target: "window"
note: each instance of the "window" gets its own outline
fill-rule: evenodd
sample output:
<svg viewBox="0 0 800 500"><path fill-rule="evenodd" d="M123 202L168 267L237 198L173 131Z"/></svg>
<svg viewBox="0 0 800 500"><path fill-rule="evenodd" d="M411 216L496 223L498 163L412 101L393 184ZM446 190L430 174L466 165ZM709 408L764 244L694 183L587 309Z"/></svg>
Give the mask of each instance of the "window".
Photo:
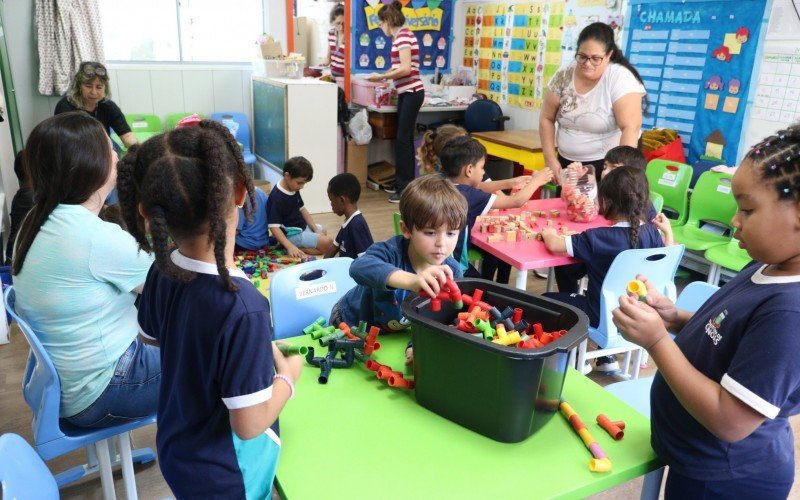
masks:
<svg viewBox="0 0 800 500"><path fill-rule="evenodd" d="M213 62L243 62L252 60L255 49L255 40L264 30L264 4L262 0L178 0L171 2L160 0L139 0L134 4L112 0L100 0L106 59L110 61Z"/></svg>

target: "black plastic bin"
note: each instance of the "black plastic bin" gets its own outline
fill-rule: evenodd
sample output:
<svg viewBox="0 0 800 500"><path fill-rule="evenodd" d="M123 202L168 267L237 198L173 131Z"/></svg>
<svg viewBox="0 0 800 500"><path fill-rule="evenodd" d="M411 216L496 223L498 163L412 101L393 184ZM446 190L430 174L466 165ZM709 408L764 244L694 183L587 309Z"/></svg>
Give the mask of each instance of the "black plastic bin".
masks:
<svg viewBox="0 0 800 500"><path fill-rule="evenodd" d="M476 288L484 290L482 300L502 311L506 306L523 308L523 319L532 323L541 322L544 331L567 330L567 334L540 349L526 350L499 345L458 330L451 323L458 312L450 301L442 301L441 312L431 312L428 299L413 295L402 304L405 317L411 321L414 350L415 393L417 402L424 407L463 426L497 441L512 443L522 441L538 430L557 412L566 373L568 352L587 337L589 323L586 314L572 306L490 281L478 279L464 279L457 281L461 291L471 295Z"/></svg>

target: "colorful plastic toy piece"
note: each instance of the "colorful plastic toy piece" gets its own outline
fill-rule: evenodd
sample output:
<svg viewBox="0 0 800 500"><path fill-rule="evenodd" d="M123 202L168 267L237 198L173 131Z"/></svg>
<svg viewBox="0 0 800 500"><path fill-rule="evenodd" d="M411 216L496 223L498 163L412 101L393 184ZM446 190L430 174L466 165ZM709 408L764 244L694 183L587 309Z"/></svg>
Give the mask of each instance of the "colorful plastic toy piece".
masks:
<svg viewBox="0 0 800 500"><path fill-rule="evenodd" d="M321 346L328 346L331 341L345 337L345 333L342 329L337 329L332 333L319 338L319 342Z"/></svg>
<svg viewBox="0 0 800 500"><path fill-rule="evenodd" d="M633 280L628 283L627 288L627 292L637 295L640 301L646 301L647 294L647 290L646 286L643 281L637 280Z"/></svg>
<svg viewBox="0 0 800 500"><path fill-rule="evenodd" d="M603 414L599 414L596 418L597 423L615 440L620 440L624 437L624 433L622 429L616 425L607 416Z"/></svg>
<svg viewBox="0 0 800 500"><path fill-rule="evenodd" d="M305 346L287 345L283 344L279 344L278 347L281 352L285 355L297 355L306 356L308 352L309 348Z"/></svg>
<svg viewBox="0 0 800 500"><path fill-rule="evenodd" d="M403 378L402 376L397 376L393 375L388 378L388 385L392 387L400 388L405 389L413 389L415 385L414 380L408 379Z"/></svg>
<svg viewBox="0 0 800 500"><path fill-rule="evenodd" d="M605 453L577 414L567 402L562 400L559 406L561 414L566 418L593 456L589 463L589 469L593 472L611 472L612 464L606 453Z"/></svg>
<svg viewBox="0 0 800 500"><path fill-rule="evenodd" d="M320 316L312 323L303 329L303 334L310 335L312 331L319 327L324 327L326 320L324 317Z"/></svg>

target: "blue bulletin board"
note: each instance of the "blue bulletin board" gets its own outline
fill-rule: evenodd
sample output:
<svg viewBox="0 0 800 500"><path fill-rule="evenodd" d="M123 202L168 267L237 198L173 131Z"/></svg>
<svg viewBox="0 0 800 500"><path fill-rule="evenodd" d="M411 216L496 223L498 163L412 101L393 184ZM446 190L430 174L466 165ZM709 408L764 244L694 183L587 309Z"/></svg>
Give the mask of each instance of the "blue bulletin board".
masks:
<svg viewBox="0 0 800 500"><path fill-rule="evenodd" d="M437 69L441 72L449 69L452 35L453 0L405 0L403 10L406 20L406 25L417 37L420 51L419 60L421 73L434 73ZM380 0L356 0L353 12L353 31L351 69L353 73L376 72L384 72L391 68L391 38L384 35L379 26L378 12L387 2Z"/></svg>
<svg viewBox="0 0 800 500"><path fill-rule="evenodd" d="M648 93L650 108L643 121L643 128L655 127L677 129L681 135L688 162L692 163L702 156L717 158L729 165L735 165L765 7L766 0L692 0L671 2L648 0L630 0L626 55L642 76Z"/></svg>

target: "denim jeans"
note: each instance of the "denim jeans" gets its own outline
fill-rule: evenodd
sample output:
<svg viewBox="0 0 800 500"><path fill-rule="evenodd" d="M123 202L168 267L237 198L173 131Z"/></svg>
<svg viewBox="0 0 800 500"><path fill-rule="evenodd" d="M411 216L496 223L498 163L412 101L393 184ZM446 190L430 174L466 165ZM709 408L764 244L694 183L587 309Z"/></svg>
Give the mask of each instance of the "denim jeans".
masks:
<svg viewBox="0 0 800 500"><path fill-rule="evenodd" d="M425 90L421 90L414 92L404 92L399 94L397 109L397 128L395 148L395 174L397 194L402 194L402 190L415 178L415 162L414 139L417 117L424 100Z"/></svg>
<svg viewBox="0 0 800 500"><path fill-rule="evenodd" d="M123 424L156 413L161 376L160 348L142 343L137 337L120 357L113 376L109 384L97 400L78 414L64 419L71 424L82 427L99 428Z"/></svg>

